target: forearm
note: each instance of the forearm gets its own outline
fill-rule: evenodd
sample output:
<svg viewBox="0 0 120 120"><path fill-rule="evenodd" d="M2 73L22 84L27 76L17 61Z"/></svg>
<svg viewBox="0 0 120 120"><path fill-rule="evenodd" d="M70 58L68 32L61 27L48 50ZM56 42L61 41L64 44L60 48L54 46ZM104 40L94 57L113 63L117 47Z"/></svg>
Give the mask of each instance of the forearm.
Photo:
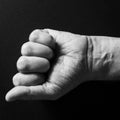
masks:
<svg viewBox="0 0 120 120"><path fill-rule="evenodd" d="M88 39L88 56L87 54L88 60L88 67L90 71L93 75L93 76L98 77L105 79L112 79L116 77L120 76L120 38L111 37L97 36L89 36Z"/></svg>

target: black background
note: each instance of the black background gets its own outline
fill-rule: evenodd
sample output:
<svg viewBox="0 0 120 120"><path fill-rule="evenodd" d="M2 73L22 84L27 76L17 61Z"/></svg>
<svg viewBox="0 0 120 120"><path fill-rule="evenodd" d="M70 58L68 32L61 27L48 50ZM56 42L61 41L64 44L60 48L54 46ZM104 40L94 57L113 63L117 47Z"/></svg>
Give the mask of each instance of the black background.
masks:
<svg viewBox="0 0 120 120"><path fill-rule="evenodd" d="M119 15L120 17L120 12L119 3L114 1L112 2L104 0L70 0L10 0L0 0L0 120L17 119L29 119L54 120L63 119L64 117L68 118L68 116L71 118L76 116L81 108L81 104L95 104L114 103L119 102L119 98L120 84L119 82L94 82L84 83L62 98L56 101L28 101L24 102L18 101L10 103L7 103L4 98L7 91L13 87L12 82L12 76L17 72L16 67L16 62L20 54L20 47L24 42L28 41L28 37L31 31L37 28L50 28L58 30L62 30L80 34L93 35L115 36L120 37L120 20Z"/></svg>

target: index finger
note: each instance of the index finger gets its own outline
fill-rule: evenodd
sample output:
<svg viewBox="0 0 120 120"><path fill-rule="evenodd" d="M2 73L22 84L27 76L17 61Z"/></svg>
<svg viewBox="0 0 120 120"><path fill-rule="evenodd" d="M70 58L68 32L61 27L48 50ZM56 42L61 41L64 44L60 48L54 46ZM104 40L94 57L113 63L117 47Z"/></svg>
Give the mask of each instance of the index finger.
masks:
<svg viewBox="0 0 120 120"><path fill-rule="evenodd" d="M29 37L29 41L38 43L43 44L52 48L55 48L55 43L56 43L53 37L46 31L38 29L35 30L31 33Z"/></svg>

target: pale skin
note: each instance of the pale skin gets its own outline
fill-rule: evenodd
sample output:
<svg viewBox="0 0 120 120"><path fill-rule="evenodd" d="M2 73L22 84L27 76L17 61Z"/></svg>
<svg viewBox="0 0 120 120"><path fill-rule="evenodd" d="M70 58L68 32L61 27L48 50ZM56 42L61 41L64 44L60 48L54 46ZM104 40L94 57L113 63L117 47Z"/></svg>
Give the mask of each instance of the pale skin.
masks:
<svg viewBox="0 0 120 120"><path fill-rule="evenodd" d="M21 52L22 56L18 59L17 64L18 73L13 77L13 83L15 87L13 88L7 93L6 98L7 101L22 100L55 100L61 97L82 83L92 80L107 80L119 76L120 68L120 38L111 37L95 36L90 36L74 34L73 33L54 30L50 29L45 29L41 30L37 29L39 30L35 30L30 34L29 41L23 44L21 48Z"/></svg>

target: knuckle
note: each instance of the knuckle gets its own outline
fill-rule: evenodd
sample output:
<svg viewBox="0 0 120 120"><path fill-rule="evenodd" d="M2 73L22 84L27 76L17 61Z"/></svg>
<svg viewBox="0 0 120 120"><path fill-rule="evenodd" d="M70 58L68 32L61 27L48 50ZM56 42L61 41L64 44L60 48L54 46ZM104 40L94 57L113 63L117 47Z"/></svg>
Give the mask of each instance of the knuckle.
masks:
<svg viewBox="0 0 120 120"><path fill-rule="evenodd" d="M28 69L28 61L26 57L22 56L18 59L17 64L17 69L20 71L26 71L24 70Z"/></svg>
<svg viewBox="0 0 120 120"><path fill-rule="evenodd" d="M52 36L50 36L51 40L50 38L50 47L54 48L55 46L55 42Z"/></svg>
<svg viewBox="0 0 120 120"><path fill-rule="evenodd" d="M26 42L28 43L24 43L21 48L21 54L24 55L29 55L32 51L31 45L30 42Z"/></svg>
<svg viewBox="0 0 120 120"><path fill-rule="evenodd" d="M47 33L44 33L41 37L41 38L45 43L47 45L51 47L52 45L53 47L53 40L52 36Z"/></svg>

